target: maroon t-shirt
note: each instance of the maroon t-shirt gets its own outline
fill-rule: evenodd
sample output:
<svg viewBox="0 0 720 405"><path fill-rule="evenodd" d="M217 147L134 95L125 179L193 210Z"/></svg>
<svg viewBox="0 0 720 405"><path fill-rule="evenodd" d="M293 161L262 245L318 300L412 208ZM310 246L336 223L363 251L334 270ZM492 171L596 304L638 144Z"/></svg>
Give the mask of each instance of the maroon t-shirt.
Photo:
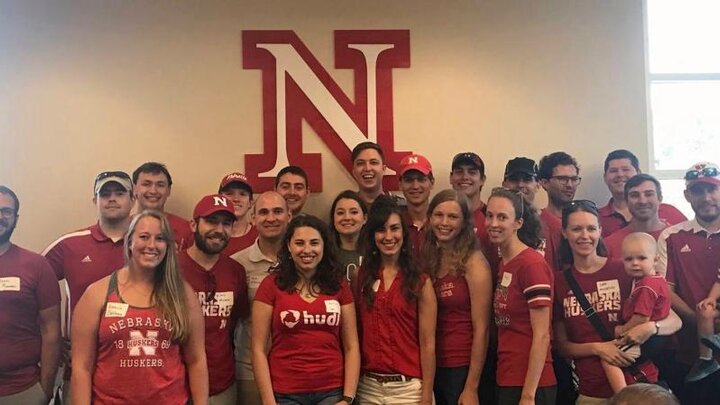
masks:
<svg viewBox="0 0 720 405"><path fill-rule="evenodd" d="M491 273L493 281L493 285L495 285L497 281L497 270L501 259L499 253L498 246L490 242L486 226L486 218L485 214L486 210L486 205L484 204L473 212L473 222L475 226L475 232L478 243L482 252L486 258L491 269Z"/></svg>
<svg viewBox="0 0 720 405"><path fill-rule="evenodd" d="M228 257L221 254L213 267L208 272L188 255L187 250L179 253L179 262L185 279L193 288L197 294L205 320L205 346L209 376L209 395L215 395L224 391L231 386L235 379L235 364L233 354L233 341L232 336L238 319L247 317L249 313L248 292L245 271L242 265Z"/></svg>
<svg viewBox="0 0 720 405"><path fill-rule="evenodd" d="M612 197L608 203L608 204L598 209L600 216L600 224L602 228L602 236L606 237L612 234L616 231L627 226L629 223L622 214L619 213L614 210ZM677 224L687 220L687 218L676 208L672 205L661 203L658 209L658 216L669 225Z"/></svg>
<svg viewBox="0 0 720 405"><path fill-rule="evenodd" d="M660 276L647 276L635 280L632 291L627 299L623 304L623 321L628 322L635 314L648 317L652 321L658 321L666 318L669 314L671 304L670 299L670 292L666 280Z"/></svg>
<svg viewBox="0 0 720 405"><path fill-rule="evenodd" d="M189 221L181 217L171 213L165 212L166 217L174 236L175 241L178 247L179 251L185 250L194 243L193 233L191 229Z"/></svg>
<svg viewBox="0 0 720 405"><path fill-rule="evenodd" d="M352 293L346 281L342 282L340 290L333 295L319 294L313 302L307 302L296 292L281 291L276 284L277 275L273 274L265 278L260 285L255 296L255 300L273 306L271 323L272 343L268 359L272 384L274 393L295 394L327 391L343 387L344 381L344 360L341 337L341 306L354 303Z"/></svg>
<svg viewBox="0 0 720 405"><path fill-rule="evenodd" d="M437 279L434 283L438 307L437 314L436 339L437 367L457 367L469 365L473 336L473 330L470 295L468 285L464 276L453 276L449 274L444 277Z"/></svg>
<svg viewBox="0 0 720 405"><path fill-rule="evenodd" d="M543 225L543 237L545 241L544 255L545 260L553 271L560 270L559 255L559 250L562 237L562 223L561 218L554 215L546 209L543 209L540 214L540 219Z"/></svg>
<svg viewBox="0 0 720 405"><path fill-rule="evenodd" d="M419 227L415 225L409 215L406 209L403 214L403 220L408 228L411 245L413 253L415 257L419 257L421 252L422 247L425 237L424 232L427 222L423 226Z"/></svg>
<svg viewBox="0 0 720 405"><path fill-rule="evenodd" d="M250 246L254 243L258 236L257 229L254 225L245 235L237 237L230 237L228 244L222 253L228 256L231 256L236 253L240 251L245 249Z"/></svg>
<svg viewBox="0 0 720 405"><path fill-rule="evenodd" d="M591 274L580 273L573 267L572 273L589 302L593 307L609 333L613 332L615 327L620 321L622 302L622 297L627 297L631 291L632 279L625 272L623 262L614 260L607 260L606 264L599 270ZM575 343L586 343L599 342L603 340L584 314L581 305L568 285L562 272L557 272L556 276L554 314L556 322L563 322L566 330L568 341ZM579 377L579 392L583 395L599 398L608 398L613 395L613 391L608 382L599 357L591 356L574 359L577 373ZM651 362L645 362L640 369L647 374L649 381L653 382L657 380L657 370ZM626 371L626 379L632 378Z"/></svg>
<svg viewBox="0 0 720 405"><path fill-rule="evenodd" d="M12 244L8 250L0 256L0 347L2 351L0 358L0 397L22 392L36 383L40 376L40 369L38 365L41 355L41 346L42 342L38 318L41 311L60 304L60 294L57 281L51 269L44 257Z"/></svg>
<svg viewBox="0 0 720 405"><path fill-rule="evenodd" d="M498 273L498 281L493 304L496 324L498 328L498 350L497 385L503 387L514 387L523 386L529 362L529 349L532 343L533 335L529 312L531 308L552 307L553 275L542 255L532 248L527 248L506 263L501 262ZM556 384L549 347L548 348L543 369L539 382L539 387L551 386ZM547 328L551 329L551 322Z"/></svg>
<svg viewBox="0 0 720 405"><path fill-rule="evenodd" d="M627 226L618 230L608 237L603 239L603 241L607 249L609 258L620 260L622 259L622 243L625 237L632 233L636 232L631 226ZM657 240L662 231L667 228L662 229L657 231L647 232Z"/></svg>
<svg viewBox="0 0 720 405"><path fill-rule="evenodd" d="M372 287L376 292L372 308L368 308L362 290L358 295L358 310L360 319L362 366L363 371L388 374L401 374L416 378L422 378L419 338L419 315L417 302L409 302L402 293L403 275L400 271L387 291L384 283L381 269L379 275L379 279L375 281ZM369 276L362 266L358 278L358 284L362 287L364 278ZM422 288L428 277L423 273L417 287Z"/></svg>

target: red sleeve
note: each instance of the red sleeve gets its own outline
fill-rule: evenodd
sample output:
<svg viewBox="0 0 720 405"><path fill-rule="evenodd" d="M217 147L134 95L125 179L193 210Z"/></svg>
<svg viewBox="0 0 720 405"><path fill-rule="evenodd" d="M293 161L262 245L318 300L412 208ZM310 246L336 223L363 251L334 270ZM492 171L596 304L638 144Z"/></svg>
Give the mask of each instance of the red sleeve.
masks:
<svg viewBox="0 0 720 405"><path fill-rule="evenodd" d="M249 317L250 313L250 308L246 272L243 266L237 262L233 260L231 261L237 264L238 287L238 301L236 306L237 310L237 317L240 319L245 319Z"/></svg>
<svg viewBox="0 0 720 405"><path fill-rule="evenodd" d="M340 287L339 296L339 300L341 305L351 304L354 302L353 297L352 291L349 285L346 280L343 280Z"/></svg>
<svg viewBox="0 0 720 405"><path fill-rule="evenodd" d="M276 283L276 276L272 275L264 278L257 290L254 300L257 301L263 302L269 305L274 306L275 301L278 290Z"/></svg>
<svg viewBox="0 0 720 405"><path fill-rule="evenodd" d="M58 282L54 274L52 269L46 260L41 258L38 268L38 284L35 293L39 309L43 310L60 304L60 294Z"/></svg>
<svg viewBox="0 0 720 405"><path fill-rule="evenodd" d="M552 297L553 277L549 267L542 257L539 257L539 260L534 260L521 267L518 272L518 284L530 308L543 307L552 305Z"/></svg>
<svg viewBox="0 0 720 405"><path fill-rule="evenodd" d="M638 315L650 317L652 315L655 304L658 298L658 294L650 285L636 285L636 287L631 294L630 298L632 305L634 315Z"/></svg>
<svg viewBox="0 0 720 405"><path fill-rule="evenodd" d="M61 280L65 278L63 264L63 243L61 242L56 244L50 249L44 252L43 253L55 275L57 280Z"/></svg>
<svg viewBox="0 0 720 405"><path fill-rule="evenodd" d="M659 208L659 217L663 219L670 225L674 225L682 222L687 221L686 216L674 206L667 204L662 204Z"/></svg>

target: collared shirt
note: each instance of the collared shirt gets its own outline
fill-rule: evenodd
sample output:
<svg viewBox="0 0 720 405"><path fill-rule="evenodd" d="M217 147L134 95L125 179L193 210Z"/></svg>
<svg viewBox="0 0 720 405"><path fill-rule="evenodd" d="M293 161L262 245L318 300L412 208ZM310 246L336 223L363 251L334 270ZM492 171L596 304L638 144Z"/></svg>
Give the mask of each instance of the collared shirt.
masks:
<svg viewBox="0 0 720 405"><path fill-rule="evenodd" d="M602 236L606 237L618 230L627 226L630 222L619 212L615 211L613 204L613 198L611 198L605 206L599 208L598 212L600 215L600 224L602 228ZM658 209L658 214L660 218L670 225L674 225L687 220L684 214L672 205L661 203Z"/></svg>
<svg viewBox="0 0 720 405"><path fill-rule="evenodd" d="M268 271L277 261L264 255L260 248L257 240L253 245L231 256L231 258L240 263L245 269L247 279L248 295L249 302L253 301L258 288L263 280L269 275ZM236 379L241 380L254 380L254 376L252 368L250 344L251 316L241 322L239 322L235 331L235 348L236 370Z"/></svg>
<svg viewBox="0 0 720 405"><path fill-rule="evenodd" d="M408 211L404 209L403 217L403 221L407 224L411 243L412 250L415 256L415 257L419 257L425 237L424 233L427 223L427 221L420 225L419 226L414 223Z"/></svg>
<svg viewBox="0 0 720 405"><path fill-rule="evenodd" d="M545 239L544 252L544 256L546 261L552 270L556 271L560 270L559 255L559 250L562 237L562 223L561 218L556 216L548 211L547 209L543 209L539 216L543 226L543 238Z"/></svg>

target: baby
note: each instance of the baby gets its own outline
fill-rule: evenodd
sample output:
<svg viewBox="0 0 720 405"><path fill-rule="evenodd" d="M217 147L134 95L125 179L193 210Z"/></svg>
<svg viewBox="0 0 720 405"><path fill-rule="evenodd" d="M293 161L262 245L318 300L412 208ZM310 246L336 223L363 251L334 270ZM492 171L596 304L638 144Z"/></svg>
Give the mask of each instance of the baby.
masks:
<svg viewBox="0 0 720 405"><path fill-rule="evenodd" d="M615 331L616 337L620 337L635 326L651 321L658 321L666 318L669 314L671 302L669 288L664 278L655 274L654 266L657 260L656 252L657 246L656 240L649 234L641 232L634 232L625 237L622 244L622 256L626 273L634 278L633 287L629 297L624 301L622 311L622 318L625 324L616 326ZM627 385L622 369L603 361L602 364L608 380L614 392L618 392Z"/></svg>

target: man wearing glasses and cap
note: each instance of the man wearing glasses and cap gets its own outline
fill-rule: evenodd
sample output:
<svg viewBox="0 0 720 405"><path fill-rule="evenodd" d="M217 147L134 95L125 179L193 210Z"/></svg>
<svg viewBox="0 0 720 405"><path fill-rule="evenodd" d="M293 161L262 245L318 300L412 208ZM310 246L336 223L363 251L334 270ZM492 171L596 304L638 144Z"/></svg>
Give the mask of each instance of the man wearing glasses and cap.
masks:
<svg viewBox="0 0 720 405"><path fill-rule="evenodd" d="M70 357L69 352L70 346L69 335L71 314L81 296L90 284L110 274L124 265L123 238L128 229L131 220L130 213L133 206L132 181L127 173L120 171L105 171L95 177L93 203L97 206L98 222L81 230L65 234L49 245L42 253L47 259L53 269L58 280L65 280L65 289L67 293L67 305L64 309L64 344L63 357L67 363ZM64 384L63 396L69 400L69 384ZM65 381L69 381L70 369L65 367Z"/></svg>
<svg viewBox="0 0 720 405"><path fill-rule="evenodd" d="M538 169L534 160L524 157L517 157L510 160L506 165L504 174L503 187L522 192L526 198L530 203L534 203L535 196L540 186L538 182Z"/></svg>
<svg viewBox="0 0 720 405"><path fill-rule="evenodd" d="M706 298L720 271L720 171L716 164L708 162L700 162L687 169L685 176L686 188L684 193L695 214L695 218L669 227L662 232L658 240L658 256L657 273L665 276L672 289L672 307L681 317L685 326L678 334L679 343L676 355L679 365L685 372L689 372L686 378L687 382L697 382L678 387L671 386L678 394L683 403L708 403L709 398L716 398L717 386L720 382L720 373L713 373L719 370L718 363L713 361L711 356L703 356L698 360L696 305Z"/></svg>
<svg viewBox="0 0 720 405"><path fill-rule="evenodd" d="M228 243L229 235L236 217L232 202L224 196L217 194L203 197L196 205L190 225L193 232L194 244L186 250L179 253L178 258L185 280L192 286L198 296L205 320L205 344L209 377L210 404L219 405L235 405L237 398L237 391L235 383L235 363L233 353L232 335L238 319L245 319L249 315L248 293L245 269L241 264L222 253Z"/></svg>

